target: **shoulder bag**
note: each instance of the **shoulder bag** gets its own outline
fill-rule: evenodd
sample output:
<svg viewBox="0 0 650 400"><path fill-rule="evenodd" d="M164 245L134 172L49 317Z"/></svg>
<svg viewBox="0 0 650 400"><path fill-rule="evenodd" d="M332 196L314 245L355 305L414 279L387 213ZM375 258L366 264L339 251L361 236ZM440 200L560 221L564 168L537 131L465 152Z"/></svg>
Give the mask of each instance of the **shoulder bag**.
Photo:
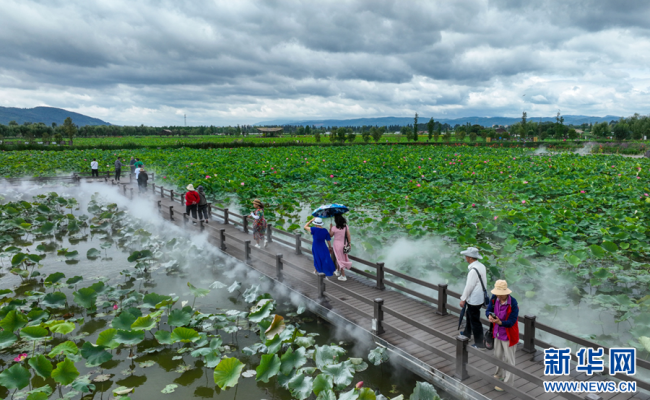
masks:
<svg viewBox="0 0 650 400"><path fill-rule="evenodd" d="M345 230L344 237L344 245L343 250L344 254L348 254L351 250L351 246L348 240L348 228L347 225Z"/></svg>
<svg viewBox="0 0 650 400"><path fill-rule="evenodd" d="M483 290L484 298L483 306L486 307L489 303L490 300L488 296L486 288L484 284L481 276L479 272L476 268L472 267L472 271L473 270L477 273L479 280L479 281Z"/></svg>

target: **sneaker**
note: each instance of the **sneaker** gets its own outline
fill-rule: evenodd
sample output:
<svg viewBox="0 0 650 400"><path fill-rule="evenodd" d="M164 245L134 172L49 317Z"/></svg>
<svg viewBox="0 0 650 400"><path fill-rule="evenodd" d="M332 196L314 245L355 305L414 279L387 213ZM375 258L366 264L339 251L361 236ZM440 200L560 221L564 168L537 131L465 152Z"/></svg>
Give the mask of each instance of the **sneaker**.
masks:
<svg viewBox="0 0 650 400"><path fill-rule="evenodd" d="M474 348L476 349L483 350L485 349L485 346L481 345L474 344L470 346Z"/></svg>
<svg viewBox="0 0 650 400"><path fill-rule="evenodd" d="M265 248L269 247L268 246L268 241L265 240L263 246Z"/></svg>
<svg viewBox="0 0 650 400"><path fill-rule="evenodd" d="M259 249L260 248L259 244L255 244L254 248L255 247Z"/></svg>
<svg viewBox="0 0 650 400"><path fill-rule="evenodd" d="M340 270L335 270L334 274L338 277L342 276L341 275L341 274Z"/></svg>
<svg viewBox="0 0 650 400"><path fill-rule="evenodd" d="M347 278L344 276L339 276L338 279L340 281L347 281Z"/></svg>
<svg viewBox="0 0 650 400"><path fill-rule="evenodd" d="M208 224L210 222L207 220L205 220L205 223Z"/></svg>
<svg viewBox="0 0 650 400"><path fill-rule="evenodd" d="M494 389L495 391L502 392L505 390L497 386L495 386Z"/></svg>
<svg viewBox="0 0 650 400"><path fill-rule="evenodd" d="M194 221L192 221L193 226L194 225L196 225L198 224Z"/></svg>

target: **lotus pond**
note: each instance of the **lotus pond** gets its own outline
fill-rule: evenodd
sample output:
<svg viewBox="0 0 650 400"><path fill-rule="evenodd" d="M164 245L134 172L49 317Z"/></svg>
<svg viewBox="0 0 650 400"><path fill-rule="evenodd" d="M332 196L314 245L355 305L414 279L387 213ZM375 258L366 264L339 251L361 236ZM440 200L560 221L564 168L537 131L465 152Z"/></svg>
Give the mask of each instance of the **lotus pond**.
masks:
<svg viewBox="0 0 650 400"><path fill-rule="evenodd" d="M199 238L189 241L180 231L151 214L137 211L138 218L149 218L148 222L133 217L123 206L107 202L97 194L85 200L51 192L30 197L23 193L4 191L10 199L0 205L2 239L0 299L0 398L42 400L50 398L89 399L150 399L159 396L174 398L262 399L410 399L414 400L439 398L433 385L417 381L414 375L390 363L387 351L370 343L357 343L354 337L336 333L335 328L309 312L299 296L280 293L269 294L270 283L251 270L210 249Z"/></svg>
<svg viewBox="0 0 650 400"><path fill-rule="evenodd" d="M461 291L467 267L457 253L468 245L480 248L490 275L488 280L506 279L520 303L522 313L536 315L540 321L609 346L632 345L650 357L650 268L649 219L650 195L650 160L625 158L621 156L561 154L537 155L531 148L394 146L247 148L203 150L198 149L106 151L0 152L0 174L4 176L47 175L88 169L89 160L96 157L102 165L111 165L117 155L141 157L148 169L156 171L156 183L180 190L190 183L204 186L215 204L225 206L234 201L245 215L253 198L261 198L267 205L265 214L271 224L292 231L300 228L307 210L329 202L343 203L352 208L349 216L353 237L353 254L376 261L410 275L435 282L448 282L453 290ZM544 338L558 345L566 345L562 340ZM408 287L409 283L388 277Z"/></svg>

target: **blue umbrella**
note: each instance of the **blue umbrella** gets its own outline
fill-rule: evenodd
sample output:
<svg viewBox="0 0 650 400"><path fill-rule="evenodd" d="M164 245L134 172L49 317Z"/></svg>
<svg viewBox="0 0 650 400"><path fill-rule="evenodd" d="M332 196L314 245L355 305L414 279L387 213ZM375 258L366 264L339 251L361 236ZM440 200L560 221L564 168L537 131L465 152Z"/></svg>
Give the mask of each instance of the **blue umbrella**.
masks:
<svg viewBox="0 0 650 400"><path fill-rule="evenodd" d="M343 214L349 211L348 207L338 204L330 204L328 205L323 205L316 209L312 214L313 217L329 218L334 216Z"/></svg>

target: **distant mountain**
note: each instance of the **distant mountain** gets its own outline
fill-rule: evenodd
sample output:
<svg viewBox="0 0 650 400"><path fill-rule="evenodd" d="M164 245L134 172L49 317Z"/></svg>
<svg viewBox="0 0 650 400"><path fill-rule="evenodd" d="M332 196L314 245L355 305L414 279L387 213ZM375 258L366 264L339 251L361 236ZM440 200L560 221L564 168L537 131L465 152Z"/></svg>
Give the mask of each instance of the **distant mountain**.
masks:
<svg viewBox="0 0 650 400"><path fill-rule="evenodd" d="M328 120L312 120L294 121L286 119L260 122L254 125L286 125L335 126L382 126L397 125L401 126L413 124L413 117L379 117L377 118L363 118L343 120L330 119ZM495 125L511 125L521 121L520 117L515 118L507 117L465 117L453 119L438 119L434 117L435 121L449 124L453 126L457 124L462 125L467 123L476 124L487 127ZM609 115L602 117L575 115L563 115L565 125L579 125L585 123L593 123L608 122L612 120L617 120L621 117ZM554 122L556 117L528 117L528 120L533 121ZM428 122L430 117L421 114L419 120L419 124Z"/></svg>
<svg viewBox="0 0 650 400"><path fill-rule="evenodd" d="M61 126L67 117L71 117L74 124L79 126L92 125L110 125L110 123L94 118L77 113L58 108L48 107L22 108L0 107L0 124L7 125L10 121L14 121L21 125L26 122L37 123L42 122L49 126L54 122Z"/></svg>

